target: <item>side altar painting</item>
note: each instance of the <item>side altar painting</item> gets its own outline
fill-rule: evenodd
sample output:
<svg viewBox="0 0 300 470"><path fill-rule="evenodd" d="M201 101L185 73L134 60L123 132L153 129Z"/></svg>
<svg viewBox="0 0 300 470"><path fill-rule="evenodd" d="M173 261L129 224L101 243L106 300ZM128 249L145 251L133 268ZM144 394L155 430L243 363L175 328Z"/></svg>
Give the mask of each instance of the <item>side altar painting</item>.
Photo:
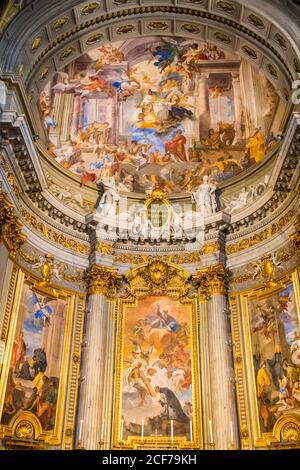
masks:
<svg viewBox="0 0 300 470"><path fill-rule="evenodd" d="M122 390L120 407L121 425L121 440L127 440L129 436L141 436L145 438L153 436L174 437L184 437L188 440L192 438L193 412L193 395L195 391L193 384L193 374L191 316L190 307L165 297L146 297L138 301L136 306L126 306L124 316L124 338L122 358Z"/></svg>
<svg viewBox="0 0 300 470"><path fill-rule="evenodd" d="M249 311L251 323L251 332L253 359L256 381L256 386L261 432L272 432L274 424L278 418L286 413L295 413L300 417L300 337L299 316L297 311L294 288L291 284L284 290L265 298L250 300L249 305Z"/></svg>
<svg viewBox="0 0 300 470"><path fill-rule="evenodd" d="M1 424L9 426L14 416L23 411L30 411L38 418L44 431L50 431L54 429L58 396L65 324L67 301L60 299L53 299L35 292L24 283L18 314L17 325L11 355L10 364L3 407Z"/></svg>
<svg viewBox="0 0 300 470"><path fill-rule="evenodd" d="M113 176L119 190L126 192L149 192L158 185L168 193L191 191L198 187L204 175L210 176L211 180L218 184L260 161L276 146L277 140L272 131L272 123L279 99L275 90L265 76L239 56L211 44L186 39L154 36L101 45L78 58L55 75L40 94L38 105L47 136L47 145L50 155L63 166L81 177L83 183L98 182Z"/></svg>

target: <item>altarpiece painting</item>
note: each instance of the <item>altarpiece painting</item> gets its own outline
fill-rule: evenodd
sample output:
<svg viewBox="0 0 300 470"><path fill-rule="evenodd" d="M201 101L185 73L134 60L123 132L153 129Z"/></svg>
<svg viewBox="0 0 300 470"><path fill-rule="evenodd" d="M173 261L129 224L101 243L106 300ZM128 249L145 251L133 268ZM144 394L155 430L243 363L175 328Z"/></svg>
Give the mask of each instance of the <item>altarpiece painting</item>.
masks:
<svg viewBox="0 0 300 470"><path fill-rule="evenodd" d="M251 336L253 355L253 359L257 389L257 395L261 432L271 432L277 419L284 414L293 412L300 416L300 337L299 318L293 285L291 284L284 289L264 298L249 300L249 313L251 324Z"/></svg>
<svg viewBox="0 0 300 470"><path fill-rule="evenodd" d="M120 397L119 408L119 441L135 440L150 441L162 439L170 443L175 440L188 441L194 441L193 431L199 418L199 410L194 407L197 402L199 390L195 382L196 359L193 355L195 338L193 328L191 305L182 303L164 296L147 296L137 300L134 304L125 304L122 322L123 333L119 353L120 357L119 368L120 379L119 388Z"/></svg>
<svg viewBox="0 0 300 470"><path fill-rule="evenodd" d="M67 370L62 366L66 359L66 350L69 344L69 340L66 336L66 330L70 320L68 295L62 296L47 294L44 289L38 290L25 282L21 287L20 300L18 305L14 304L11 320L14 324L14 332L10 339L10 352L8 358L8 367L2 385L2 399L3 407L1 424L2 432L9 431L16 420L25 416L34 423L38 423L38 427L41 431L44 438L48 435L57 438L57 425L61 420L61 416L57 419L64 386L66 386Z"/></svg>

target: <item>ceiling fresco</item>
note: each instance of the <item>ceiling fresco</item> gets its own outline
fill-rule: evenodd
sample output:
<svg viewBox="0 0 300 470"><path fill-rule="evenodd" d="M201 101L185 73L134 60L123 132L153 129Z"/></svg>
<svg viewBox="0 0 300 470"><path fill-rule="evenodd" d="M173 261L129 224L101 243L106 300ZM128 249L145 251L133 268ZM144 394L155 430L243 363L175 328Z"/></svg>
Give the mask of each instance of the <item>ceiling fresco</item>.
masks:
<svg viewBox="0 0 300 470"><path fill-rule="evenodd" d="M211 44L172 37L155 36L135 39L103 45L83 55L68 65L49 82L39 96L39 109L47 137L46 145L51 156L63 167L80 176L83 184L98 183L113 176L120 192L151 192L157 185L169 194L193 191L201 183L204 175L208 175L213 182L218 185L263 160L279 141L271 130L279 99L272 85L260 71L237 55Z"/></svg>

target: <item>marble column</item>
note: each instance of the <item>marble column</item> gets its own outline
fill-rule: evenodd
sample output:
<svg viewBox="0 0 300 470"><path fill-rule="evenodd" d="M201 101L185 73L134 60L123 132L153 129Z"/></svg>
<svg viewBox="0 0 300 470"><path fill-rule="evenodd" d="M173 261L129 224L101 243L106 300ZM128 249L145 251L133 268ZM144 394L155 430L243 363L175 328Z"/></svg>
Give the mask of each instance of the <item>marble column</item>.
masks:
<svg viewBox="0 0 300 470"><path fill-rule="evenodd" d="M199 122L200 138L204 138L208 136L208 131L211 126L210 118L209 97L208 83L209 75L208 73L202 73L199 79L198 84L198 116Z"/></svg>
<svg viewBox="0 0 300 470"><path fill-rule="evenodd" d="M210 381L209 393L210 399L204 396L205 415L206 440L208 437L208 444L211 444L210 431L206 428L210 420L212 424L213 442L215 450L225 450L233 446L238 448L238 429L234 383L234 374L232 360L232 353L230 345L230 325L226 312L227 308L226 287L228 279L228 274L226 268L221 264L201 269L197 273L200 291L204 295L209 296L207 314L203 313L203 315L207 315L208 342L209 360L209 376L207 376ZM231 435L231 427L233 430L233 441Z"/></svg>
<svg viewBox="0 0 300 470"><path fill-rule="evenodd" d="M235 142L239 142L242 138L242 132L241 128L242 120L242 104L241 93L240 78L240 74L238 73L232 73L232 83L233 91L234 107L235 121L235 125L236 133Z"/></svg>
<svg viewBox="0 0 300 470"><path fill-rule="evenodd" d="M90 285L87 315L84 336L85 344L81 367L80 380L79 412L77 419L76 445L80 442L81 447L90 450L97 450L101 448L110 448L110 435L112 411L112 403L108 391L113 377L115 329L113 304L107 297L114 292L118 276L113 270L95 265L90 268ZM101 436L104 442L100 447Z"/></svg>

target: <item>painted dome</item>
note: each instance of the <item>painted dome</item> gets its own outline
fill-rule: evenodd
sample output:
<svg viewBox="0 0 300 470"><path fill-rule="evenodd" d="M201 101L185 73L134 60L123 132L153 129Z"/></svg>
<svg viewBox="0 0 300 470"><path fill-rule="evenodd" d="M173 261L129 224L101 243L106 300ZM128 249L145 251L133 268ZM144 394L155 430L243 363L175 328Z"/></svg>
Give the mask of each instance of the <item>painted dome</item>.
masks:
<svg viewBox="0 0 300 470"><path fill-rule="evenodd" d="M263 160L278 143L277 131L284 108L273 86L264 74L243 57L212 44L183 38L156 36L103 44L79 57L53 76L39 96L39 108L46 133L45 142L50 155L62 166L80 177L83 184L98 183L104 178L113 176L120 192L149 193L156 187L162 188L166 194L186 193L195 190L201 183L204 175L208 175L215 184L219 185Z"/></svg>

